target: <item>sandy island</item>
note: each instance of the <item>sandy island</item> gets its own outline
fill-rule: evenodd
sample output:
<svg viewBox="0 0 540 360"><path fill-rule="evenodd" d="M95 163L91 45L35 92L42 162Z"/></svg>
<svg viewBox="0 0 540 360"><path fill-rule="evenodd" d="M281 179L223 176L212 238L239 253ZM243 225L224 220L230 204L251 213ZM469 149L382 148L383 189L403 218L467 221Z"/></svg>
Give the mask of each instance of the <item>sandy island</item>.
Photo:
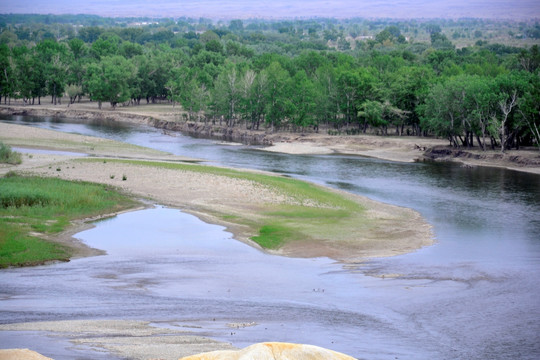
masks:
<svg viewBox="0 0 540 360"><path fill-rule="evenodd" d="M0 123L0 140L13 146L51 149L91 154L93 159L100 157L100 161L88 161L85 157L74 155L39 154L24 155L22 164L17 166L0 165L0 174L13 171L72 180L81 180L112 185L137 198L148 199L156 203L178 208L195 215L208 222L223 225L238 239L258 248L258 245L249 239L257 234L258 229L223 219L223 215L232 215L257 221L258 212L270 204L295 204L297 200L268 187L252 181L211 174L154 167L113 161L117 158L150 160L161 162L181 162L191 160L153 150L108 140L12 124ZM314 242L295 241L273 252L274 254L302 257L326 256L343 262L356 262L368 257L382 257L406 253L434 243L431 228L418 213L410 209L379 203L358 195L339 192L366 208L365 217L373 226L355 232L354 225L338 238ZM77 246L77 255L84 255L83 246ZM88 255L95 255L95 250L89 250ZM61 236L66 242L71 236ZM74 234L72 228L68 235ZM75 225L84 226L84 222Z"/></svg>

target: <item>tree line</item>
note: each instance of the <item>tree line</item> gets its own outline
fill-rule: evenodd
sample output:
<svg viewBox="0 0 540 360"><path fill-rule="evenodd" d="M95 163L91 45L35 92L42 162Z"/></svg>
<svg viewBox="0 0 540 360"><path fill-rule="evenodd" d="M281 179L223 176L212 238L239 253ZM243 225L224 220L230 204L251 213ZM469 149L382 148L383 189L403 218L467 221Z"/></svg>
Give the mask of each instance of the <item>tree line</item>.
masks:
<svg viewBox="0 0 540 360"><path fill-rule="evenodd" d="M114 108L119 105L136 106L143 102L167 101L182 107L189 121L219 122L227 126L274 131L318 131L322 128L332 134L370 133L446 137L453 146L508 149L526 145L538 145L540 141L540 53L537 45L527 48L516 48L503 45L479 43L475 46L458 49L436 26L428 28L430 43L419 43L406 39L398 26L388 26L355 50L340 50L339 44L331 39L314 41L306 39L283 44L281 36L255 32L245 35L242 21L232 21L226 31L209 30L199 33L193 31L177 34L165 31L148 32L153 41L139 41L143 33L137 28L113 28L106 31L88 26L76 36L62 40L44 39L38 42L4 42L0 44L0 95L7 104L13 97L31 104L40 104L43 97L48 95L55 104L65 96L73 103L85 95L100 105L106 101Z"/></svg>

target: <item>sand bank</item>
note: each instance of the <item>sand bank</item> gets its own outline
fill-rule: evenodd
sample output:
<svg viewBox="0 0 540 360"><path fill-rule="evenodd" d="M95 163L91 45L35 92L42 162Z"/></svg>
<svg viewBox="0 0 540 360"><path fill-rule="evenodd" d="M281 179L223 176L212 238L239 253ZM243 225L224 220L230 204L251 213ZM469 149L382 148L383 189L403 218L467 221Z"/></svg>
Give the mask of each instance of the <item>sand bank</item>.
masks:
<svg viewBox="0 0 540 360"><path fill-rule="evenodd" d="M274 189L249 180L206 173L179 170L114 161L112 153L121 158L139 159L138 154L145 160L177 162L187 159L107 140L9 124L0 124L0 141L19 146L40 145L46 144L47 148L67 148L72 151L92 153L94 161L74 156L40 154L23 156L23 164L18 166L1 165L0 174L13 170L21 172L72 180L81 180L112 185L135 197L149 199L154 202L178 208L196 215L206 221L226 226L235 238L258 248L249 238L258 234L258 227L244 225L251 222L256 223L271 204L295 204L297 200ZM389 256L405 253L433 243L431 228L419 214L412 210L379 203L360 196L340 192L365 208L365 219L369 226L360 228L357 224L348 224L339 237L313 242L294 241L273 252L282 255L304 257L326 256L340 261L358 261L363 258ZM243 221L226 220L240 217ZM103 154L109 157L94 160Z"/></svg>

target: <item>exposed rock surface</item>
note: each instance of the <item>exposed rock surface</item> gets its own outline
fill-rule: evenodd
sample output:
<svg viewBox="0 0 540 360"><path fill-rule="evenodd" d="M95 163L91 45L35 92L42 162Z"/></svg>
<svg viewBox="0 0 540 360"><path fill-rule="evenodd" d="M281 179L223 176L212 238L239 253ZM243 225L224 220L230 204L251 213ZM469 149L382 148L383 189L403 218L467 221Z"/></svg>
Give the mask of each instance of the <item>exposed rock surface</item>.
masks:
<svg viewBox="0 0 540 360"><path fill-rule="evenodd" d="M36 352L26 349L0 349L0 360L53 360L50 358L42 355Z"/></svg>
<svg viewBox="0 0 540 360"><path fill-rule="evenodd" d="M233 350L215 351L181 358L180 360L246 360L250 359L265 360L355 360L354 358L344 354L312 345L294 344L286 343L271 342L255 344L238 351Z"/></svg>

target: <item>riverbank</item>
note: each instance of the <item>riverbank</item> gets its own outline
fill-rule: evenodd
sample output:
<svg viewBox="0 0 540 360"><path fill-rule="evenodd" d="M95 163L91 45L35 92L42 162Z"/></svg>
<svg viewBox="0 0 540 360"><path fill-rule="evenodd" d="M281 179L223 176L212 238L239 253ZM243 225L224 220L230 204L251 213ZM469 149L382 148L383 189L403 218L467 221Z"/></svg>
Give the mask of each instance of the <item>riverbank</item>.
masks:
<svg viewBox="0 0 540 360"><path fill-rule="evenodd" d="M23 156L23 164L16 166L4 165L0 166L0 174L11 171L70 180L81 180L113 186L136 198L144 198L191 213L208 222L225 226L234 234L236 239L260 248L252 239L258 240L270 253L298 257L313 257L324 256L346 262L360 261L368 257L392 256L409 252L433 243L431 228L416 211L376 202L360 196L319 187L295 180L253 171L238 171L192 164L192 160L152 150L108 140L23 126L0 123L0 140L12 146L35 147L91 154L91 157L51 154L35 154ZM292 241L265 246L264 237L273 241L277 237L288 238Z"/></svg>
<svg viewBox="0 0 540 360"><path fill-rule="evenodd" d="M47 104L41 105L23 105L15 103L11 105L0 105L0 113L12 115L51 116L84 119L104 119L149 125L169 131L178 131L188 135L265 146L261 150L294 154L343 154L363 156L401 162L430 161L450 161L457 162L469 167L484 166L505 168L513 170L540 174L540 151L536 149L508 150L504 154L497 150L482 151L478 149L454 149L448 146L448 141L444 139L406 136L346 135L330 135L319 133L269 133L263 130L255 131L238 128L231 129L215 124L183 121L181 108L166 104L156 104L122 107L113 110L106 105L100 110L96 103L85 101L68 106Z"/></svg>

